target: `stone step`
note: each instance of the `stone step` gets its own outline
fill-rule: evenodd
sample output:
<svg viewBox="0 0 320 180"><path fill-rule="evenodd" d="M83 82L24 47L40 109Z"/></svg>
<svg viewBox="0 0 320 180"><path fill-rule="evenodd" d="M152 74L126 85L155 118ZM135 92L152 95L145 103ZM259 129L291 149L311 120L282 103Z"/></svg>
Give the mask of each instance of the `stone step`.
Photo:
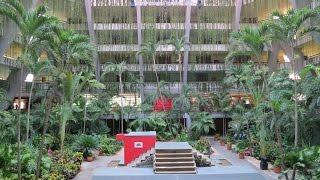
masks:
<svg viewBox="0 0 320 180"><path fill-rule="evenodd" d="M157 167L162 167L177 166L195 166L195 163L193 162L156 162L155 165Z"/></svg>
<svg viewBox="0 0 320 180"><path fill-rule="evenodd" d="M159 171L171 171L169 172L176 171L195 171L195 166L166 166L164 167L157 167L156 166L155 171L161 172Z"/></svg>
<svg viewBox="0 0 320 180"><path fill-rule="evenodd" d="M155 160L155 162L194 162L194 158L192 157L161 157L163 158L156 157Z"/></svg>
<svg viewBox="0 0 320 180"><path fill-rule="evenodd" d="M193 153L156 153L156 155L155 153L156 157L193 157Z"/></svg>
<svg viewBox="0 0 320 180"><path fill-rule="evenodd" d="M192 149L157 149L156 148L155 153L192 153Z"/></svg>
<svg viewBox="0 0 320 180"><path fill-rule="evenodd" d="M195 169L194 171L156 171L155 169L155 173L158 174L196 174L196 173Z"/></svg>

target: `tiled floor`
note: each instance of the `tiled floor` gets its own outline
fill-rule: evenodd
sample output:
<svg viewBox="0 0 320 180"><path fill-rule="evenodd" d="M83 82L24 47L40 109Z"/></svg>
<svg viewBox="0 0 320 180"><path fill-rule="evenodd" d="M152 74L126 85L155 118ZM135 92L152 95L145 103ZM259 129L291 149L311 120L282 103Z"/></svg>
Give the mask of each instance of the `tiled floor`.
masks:
<svg viewBox="0 0 320 180"><path fill-rule="evenodd" d="M243 160L238 158L237 154L233 153L230 151L226 150L226 147L224 146L220 146L220 145L217 141L213 141L213 137L212 139L212 145L215 150L215 152L211 158L213 159L213 162L215 162L215 159L227 159L232 165L237 166L247 166L253 168L266 178L268 180L274 180L278 179L278 174L273 173L271 170L264 171L259 169L259 162L257 161L255 161L251 158L245 157L247 158Z"/></svg>

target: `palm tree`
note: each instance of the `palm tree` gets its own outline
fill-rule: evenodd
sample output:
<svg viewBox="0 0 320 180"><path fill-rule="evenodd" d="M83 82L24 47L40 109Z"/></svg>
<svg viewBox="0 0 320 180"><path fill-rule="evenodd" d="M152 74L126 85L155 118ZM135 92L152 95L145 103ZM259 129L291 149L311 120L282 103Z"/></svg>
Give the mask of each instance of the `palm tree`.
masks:
<svg viewBox="0 0 320 180"><path fill-rule="evenodd" d="M157 90L157 94L161 97L160 87L159 83L159 79L156 67L156 52L158 45L158 43L155 43L151 41L146 42L148 43L143 43L141 46L141 50L136 54L141 55L143 55L152 59L153 65L153 70L155 74L156 78L156 80L157 86L156 84Z"/></svg>
<svg viewBox="0 0 320 180"><path fill-rule="evenodd" d="M307 25L306 21L312 18L316 17L320 15L320 8L313 9L305 8L300 9L292 9L287 12L287 14L283 14L280 12L276 11L272 13L272 17L278 17L270 19L266 22L266 25L273 41L278 42L280 46L287 56L291 61L291 66L293 73L295 77L298 72L298 68L296 68L295 59L294 55L297 50L295 47L296 38L297 39L309 33L316 32L320 32L320 28L315 26ZM297 83L295 78L294 80L294 97L295 105L294 115L295 133L294 146L296 147L298 146L299 130L298 114Z"/></svg>
<svg viewBox="0 0 320 180"><path fill-rule="evenodd" d="M184 47L184 42L185 38L184 37L180 38L176 37L172 37L174 38L170 39L168 43L173 46L174 46L174 52L177 56L178 54L178 58L177 60L179 64L179 79L180 77L179 91L181 94L182 88L182 61L181 56L182 58L182 54L181 52ZM185 71L187 71L186 69Z"/></svg>
<svg viewBox="0 0 320 180"><path fill-rule="evenodd" d="M103 77L108 73L112 72L117 74L119 78L119 89L120 91L119 96L121 99L121 131L123 134L124 130L124 120L123 103L123 98L120 96L122 96L124 92L123 91L123 84L122 79L123 73L127 70L126 67L126 63L124 62L120 62L122 63L114 64L116 63L111 63L106 66L104 72L102 76Z"/></svg>
<svg viewBox="0 0 320 180"><path fill-rule="evenodd" d="M47 52L48 56L52 61L53 66L52 71L52 75L54 79L55 86L53 86L54 92L60 96L61 105L60 108L60 115L61 119L60 126L60 148L63 149L64 145L65 131L67 122L72 116L72 106L76 95L80 94L81 90L85 89L84 88L85 81L83 81L82 70L78 65L83 64L88 71L91 67L92 55L95 49L89 42L89 37L85 35L79 34L69 30L56 29L55 32L57 36L54 38L48 38L49 44L47 48Z"/></svg>
<svg viewBox="0 0 320 180"><path fill-rule="evenodd" d="M22 61L22 64L28 57L28 55L32 49L39 47L40 42L44 39L41 38L44 36L48 36L57 23L57 19L53 17L46 14L47 12L45 6L39 5L35 10L31 11L26 10L21 2L17 0L12 0L8 1L2 0L0 2L0 15L3 15L13 21L17 26L21 34L21 38L22 54L18 59ZM21 172L20 145L21 141L20 136L21 114L21 108L19 108L17 127L18 126L17 138L18 144L18 179L21 179ZM20 77L19 100L19 106L21 101L21 93L22 89L23 73L21 73ZM20 72L23 72L23 64Z"/></svg>
<svg viewBox="0 0 320 180"><path fill-rule="evenodd" d="M38 78L44 71L46 71L50 70L51 65L49 61L47 60L39 61L39 58L36 62L35 60L34 62L35 58L30 58L29 61L26 62L26 66L30 72L34 77L32 81L31 82L31 86L29 94L28 107L27 117L26 134L26 140L28 140L30 133L29 134L30 126L30 116L31 106L32 94L34 86L35 81L34 80Z"/></svg>
<svg viewBox="0 0 320 180"><path fill-rule="evenodd" d="M256 60L259 64L261 61L261 57L265 46L269 45L269 38L266 34L266 26L262 25L259 27L251 27L247 26L243 27L239 30L231 33L230 43L231 48L229 53L226 58L228 60L243 56L250 56L252 60Z"/></svg>

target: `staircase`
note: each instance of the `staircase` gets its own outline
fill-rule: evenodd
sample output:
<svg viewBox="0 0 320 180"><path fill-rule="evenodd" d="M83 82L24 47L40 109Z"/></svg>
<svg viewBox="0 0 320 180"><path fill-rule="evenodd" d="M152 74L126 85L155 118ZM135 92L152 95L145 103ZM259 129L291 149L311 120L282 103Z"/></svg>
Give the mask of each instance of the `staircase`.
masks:
<svg viewBox="0 0 320 180"><path fill-rule="evenodd" d="M157 142L155 148L154 168L154 172L157 174L196 174L196 165L194 160L192 148L188 143L184 142Z"/></svg>
<svg viewBox="0 0 320 180"><path fill-rule="evenodd" d="M138 164L146 160L146 158L154 155L154 151L155 151L153 147L152 149L151 149L146 152L142 154L137 158L133 161L128 164L127 166L130 167L136 167L137 165Z"/></svg>

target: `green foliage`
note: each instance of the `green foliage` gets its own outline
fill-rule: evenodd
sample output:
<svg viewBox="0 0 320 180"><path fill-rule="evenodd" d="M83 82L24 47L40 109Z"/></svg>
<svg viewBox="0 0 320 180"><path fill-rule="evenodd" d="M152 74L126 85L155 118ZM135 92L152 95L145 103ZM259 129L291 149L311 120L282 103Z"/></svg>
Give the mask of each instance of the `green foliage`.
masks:
<svg viewBox="0 0 320 180"><path fill-rule="evenodd" d="M96 136L90 135L81 135L77 140L74 145L74 147L76 151L80 151L83 152L87 150L88 151L89 149L89 151L98 147L99 144L98 139Z"/></svg>
<svg viewBox="0 0 320 180"><path fill-rule="evenodd" d="M70 179L74 178L77 173L79 172L81 164L83 160L83 154L81 153L76 152L76 153L69 150L64 150L66 151L60 152L58 151L54 152L53 157L52 156L53 163L50 169L50 173L44 175L44 179Z"/></svg>
<svg viewBox="0 0 320 180"><path fill-rule="evenodd" d="M238 141L236 145L238 152L242 152L243 153L250 145L248 141L249 140L240 140L239 143Z"/></svg>
<svg viewBox="0 0 320 180"><path fill-rule="evenodd" d="M210 142L208 142L210 141L204 138L199 139L201 140L196 141L194 145L193 145L195 149L202 153L208 153L211 146Z"/></svg>
<svg viewBox="0 0 320 180"><path fill-rule="evenodd" d="M114 138L110 138L104 135L100 135L102 136L99 136L99 149L106 155L112 155L116 153L120 150L122 146L120 142L116 141Z"/></svg>
<svg viewBox="0 0 320 180"><path fill-rule="evenodd" d="M202 135L208 134L211 129L215 129L215 127L212 116L209 113L205 112L198 112L191 114L192 123L190 129L195 138L199 138Z"/></svg>

